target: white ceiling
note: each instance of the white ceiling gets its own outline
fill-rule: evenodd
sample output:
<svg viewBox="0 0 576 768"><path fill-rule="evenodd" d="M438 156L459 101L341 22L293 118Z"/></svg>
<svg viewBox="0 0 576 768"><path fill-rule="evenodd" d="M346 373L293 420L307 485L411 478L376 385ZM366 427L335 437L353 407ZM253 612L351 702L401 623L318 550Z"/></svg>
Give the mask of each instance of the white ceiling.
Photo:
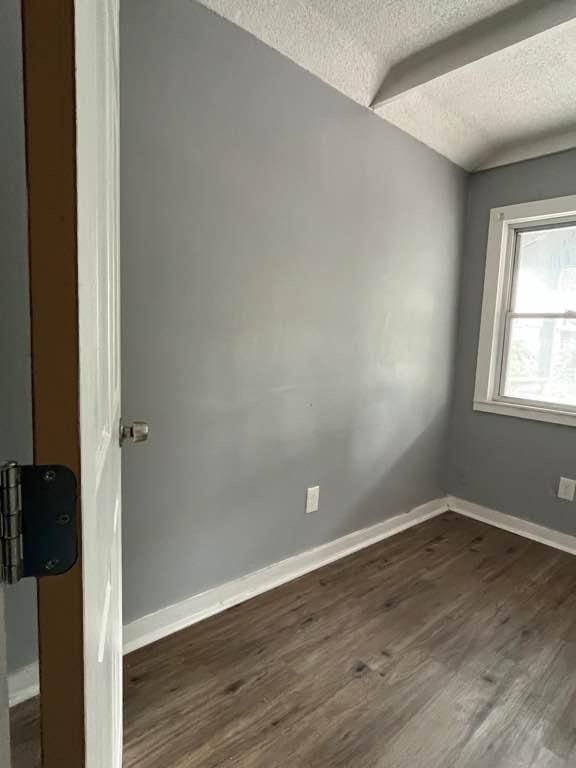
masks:
<svg viewBox="0 0 576 768"><path fill-rule="evenodd" d="M203 4L246 30L364 106L370 106L382 85L384 90L398 72L408 71L409 87L404 86L376 110L378 114L465 168L474 169L511 162L576 146L576 0L407 0L200 0Z"/></svg>

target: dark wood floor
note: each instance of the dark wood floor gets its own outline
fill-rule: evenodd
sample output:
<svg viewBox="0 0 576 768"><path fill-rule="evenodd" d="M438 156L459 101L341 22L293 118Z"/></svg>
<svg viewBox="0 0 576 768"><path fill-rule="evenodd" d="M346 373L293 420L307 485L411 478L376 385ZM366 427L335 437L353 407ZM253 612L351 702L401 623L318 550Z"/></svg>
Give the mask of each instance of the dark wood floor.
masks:
<svg viewBox="0 0 576 768"><path fill-rule="evenodd" d="M337 768L567 768L576 766L576 558L450 512L128 656L125 716L125 768ZM13 711L20 756L14 768L37 768L30 747L37 729L33 702Z"/></svg>

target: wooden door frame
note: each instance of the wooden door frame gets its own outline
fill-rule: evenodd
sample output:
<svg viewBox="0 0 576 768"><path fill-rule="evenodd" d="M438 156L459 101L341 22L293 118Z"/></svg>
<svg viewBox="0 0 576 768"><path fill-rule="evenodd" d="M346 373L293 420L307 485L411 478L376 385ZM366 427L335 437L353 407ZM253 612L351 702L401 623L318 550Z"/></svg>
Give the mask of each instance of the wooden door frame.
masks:
<svg viewBox="0 0 576 768"><path fill-rule="evenodd" d="M65 464L80 478L79 379L77 251L75 67L74 42L74 0L21 0L22 14L30 285L34 462ZM85 765L83 658L83 618L82 567L80 560L68 574L38 580L38 617L43 768L81 768Z"/></svg>

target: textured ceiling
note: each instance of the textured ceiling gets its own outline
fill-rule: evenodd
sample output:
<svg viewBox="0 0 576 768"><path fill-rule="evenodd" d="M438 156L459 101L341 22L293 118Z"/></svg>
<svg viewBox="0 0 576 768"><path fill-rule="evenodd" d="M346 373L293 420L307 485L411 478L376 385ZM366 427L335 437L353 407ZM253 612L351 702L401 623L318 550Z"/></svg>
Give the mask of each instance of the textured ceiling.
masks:
<svg viewBox="0 0 576 768"><path fill-rule="evenodd" d="M568 22L416 87L377 109L378 114L464 167L472 169L544 153L576 145L576 22ZM201 0L203 4L251 33L362 105L369 106L391 66L501 11L515 6L518 0L318 0Z"/></svg>
<svg viewBox="0 0 576 768"><path fill-rule="evenodd" d="M569 131L576 133L576 20L555 28L421 86L379 109L378 113L459 164L473 168L508 161L515 156L514 149L528 157L531 153L528 145L533 145L536 155L565 148L574 138Z"/></svg>
<svg viewBox="0 0 576 768"><path fill-rule="evenodd" d="M513 5L517 0L423 0L201 0L203 4L240 26L361 104L369 105L384 75L391 65L413 53L480 20L486 16Z"/></svg>

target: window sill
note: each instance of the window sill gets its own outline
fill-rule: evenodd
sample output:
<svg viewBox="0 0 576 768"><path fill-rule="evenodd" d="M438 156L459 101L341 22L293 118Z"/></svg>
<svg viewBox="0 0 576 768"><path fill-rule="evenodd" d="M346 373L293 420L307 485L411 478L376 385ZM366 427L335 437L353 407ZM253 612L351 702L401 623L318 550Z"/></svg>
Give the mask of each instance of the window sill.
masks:
<svg viewBox="0 0 576 768"><path fill-rule="evenodd" d="M475 400L473 404L473 410L478 411L487 412L520 418L545 422L576 427L576 412L565 411L530 405L524 405L499 401L487 401Z"/></svg>

